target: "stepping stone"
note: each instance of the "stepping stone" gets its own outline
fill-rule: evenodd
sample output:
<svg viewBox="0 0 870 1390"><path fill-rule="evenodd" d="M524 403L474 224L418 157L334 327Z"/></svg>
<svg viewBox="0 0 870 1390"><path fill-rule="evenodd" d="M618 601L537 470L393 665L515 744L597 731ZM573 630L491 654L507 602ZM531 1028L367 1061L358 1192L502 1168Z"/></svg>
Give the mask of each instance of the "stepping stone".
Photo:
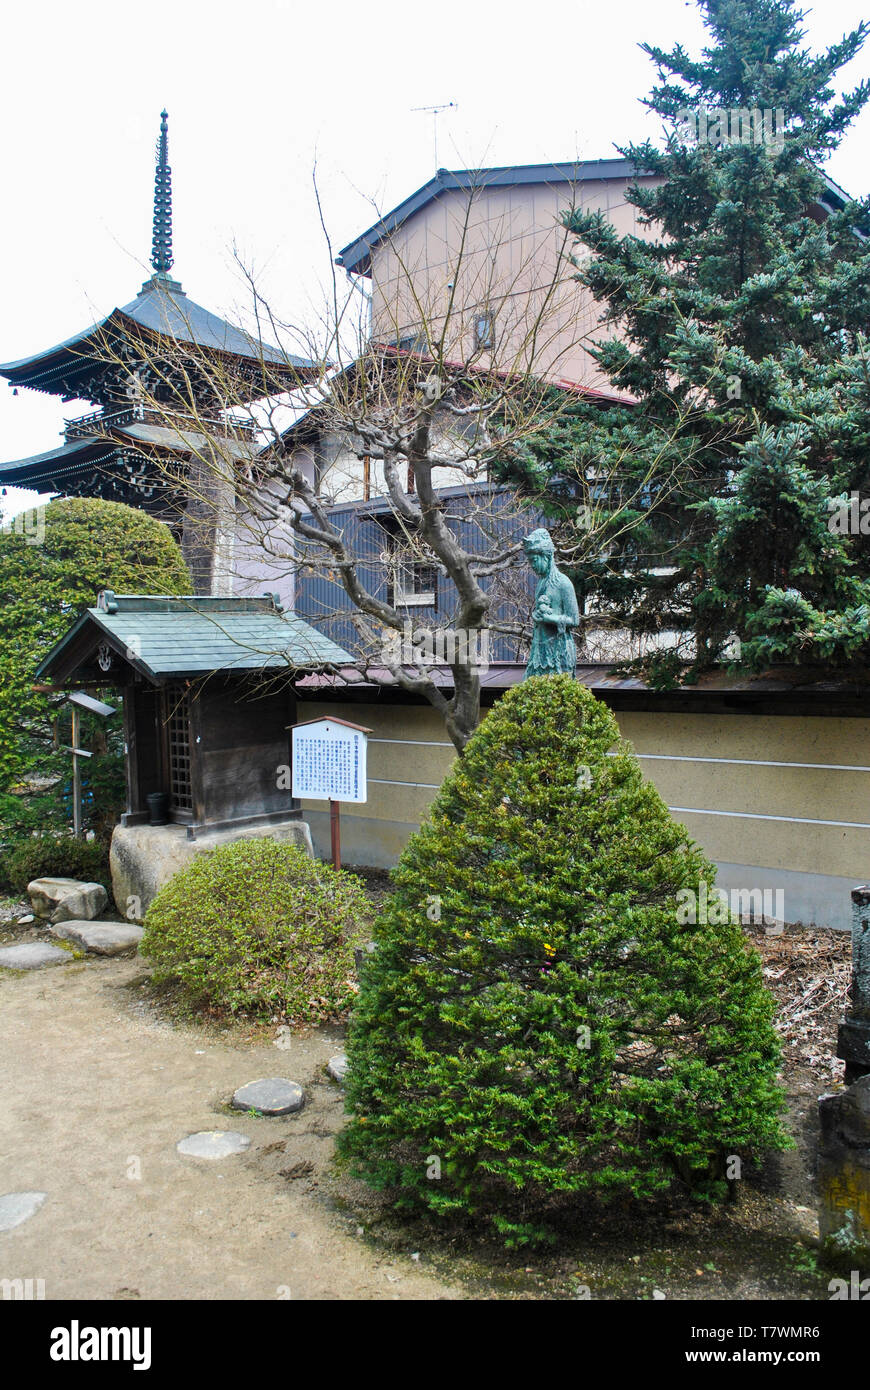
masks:
<svg viewBox="0 0 870 1390"><path fill-rule="evenodd" d="M12 1230L35 1214L41 1207L47 1196L46 1192L29 1191L8 1193L0 1197L0 1232Z"/></svg>
<svg viewBox="0 0 870 1390"><path fill-rule="evenodd" d="M52 923L81 919L93 920L104 910L108 900L106 890L101 884L60 877L47 877L31 881L26 888L34 912L38 917L49 918Z"/></svg>
<svg viewBox="0 0 870 1390"><path fill-rule="evenodd" d="M0 949L0 968L19 970L32 970L49 966L69 963L74 958L70 953L58 947L45 943L26 943Z"/></svg>
<svg viewBox="0 0 870 1390"><path fill-rule="evenodd" d="M52 925L52 934L58 938L72 940L90 953L109 956L118 954L137 947L144 933L144 929L132 923L123 921L99 922L84 920L71 920Z"/></svg>
<svg viewBox="0 0 870 1390"><path fill-rule="evenodd" d="M342 1083L346 1077L348 1072L348 1061L345 1053L339 1053L332 1057L329 1061L326 1068L327 1074L338 1083Z"/></svg>
<svg viewBox="0 0 870 1390"><path fill-rule="evenodd" d="M246 1136L238 1132L228 1131L205 1131L192 1134L176 1145L177 1152L185 1156L211 1160L215 1160L241 1153L250 1147L251 1140Z"/></svg>
<svg viewBox="0 0 870 1390"><path fill-rule="evenodd" d="M281 1115L300 1110L304 1103L304 1094L302 1088L295 1082L282 1078L269 1078L251 1082L240 1088L233 1095L232 1104L234 1108L241 1110L255 1109L265 1115Z"/></svg>

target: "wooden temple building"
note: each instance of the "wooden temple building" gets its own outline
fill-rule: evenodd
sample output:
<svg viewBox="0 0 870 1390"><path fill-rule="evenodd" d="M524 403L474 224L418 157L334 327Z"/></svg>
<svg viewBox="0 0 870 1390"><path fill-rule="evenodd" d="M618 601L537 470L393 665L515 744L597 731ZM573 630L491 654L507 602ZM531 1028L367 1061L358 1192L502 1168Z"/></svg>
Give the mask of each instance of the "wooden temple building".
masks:
<svg viewBox="0 0 870 1390"><path fill-rule="evenodd" d="M229 479L217 507L203 502L204 488L215 488L215 470L203 465L204 452L218 444L221 459L249 463L258 450L253 422L223 409L222 383L233 382L232 400L249 403L310 378L315 365L252 337L190 299L173 277L171 171L168 160L168 116L163 111L157 149L151 265L154 272L133 300L61 343L23 359L0 365L0 373L15 391L26 388L59 397L63 402L88 401L94 410L67 423L60 442L48 451L0 464L0 487L9 485L69 497L96 497L133 505L167 522L181 545L198 593L262 592L264 586L286 590L264 556L240 558L236 551L236 494Z"/></svg>
<svg viewBox="0 0 870 1390"><path fill-rule="evenodd" d="M337 670L351 661L349 654L300 618L286 611L272 594L256 598L178 597L119 595L105 589L44 658L35 676L58 689L81 685L93 689L113 688L123 694L126 750L127 804L121 827L141 826L149 821L149 794L165 795L170 824L187 827L187 836L278 824L301 814L280 769L290 765L290 726L297 722L294 677Z"/></svg>

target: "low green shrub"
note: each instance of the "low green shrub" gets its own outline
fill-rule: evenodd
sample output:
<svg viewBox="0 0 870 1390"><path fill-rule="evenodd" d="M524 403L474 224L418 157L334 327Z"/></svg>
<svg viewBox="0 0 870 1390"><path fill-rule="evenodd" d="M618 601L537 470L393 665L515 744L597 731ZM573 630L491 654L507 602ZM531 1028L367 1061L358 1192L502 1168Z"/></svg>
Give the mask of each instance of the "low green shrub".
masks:
<svg viewBox="0 0 870 1390"><path fill-rule="evenodd" d="M312 859L296 846L266 838L238 841L198 856L162 888L148 908L141 950L155 965L157 981L177 979L195 1002L256 1016L277 1015L300 1022L324 1021L340 1015L350 1004L355 992L353 949L367 933L363 925L369 906L359 879Z"/></svg>
<svg viewBox="0 0 870 1390"><path fill-rule="evenodd" d="M78 839L70 835L29 836L15 840L0 854L0 887L23 894L29 881L43 877L66 877L101 883L108 888L110 881L108 847L104 841Z"/></svg>

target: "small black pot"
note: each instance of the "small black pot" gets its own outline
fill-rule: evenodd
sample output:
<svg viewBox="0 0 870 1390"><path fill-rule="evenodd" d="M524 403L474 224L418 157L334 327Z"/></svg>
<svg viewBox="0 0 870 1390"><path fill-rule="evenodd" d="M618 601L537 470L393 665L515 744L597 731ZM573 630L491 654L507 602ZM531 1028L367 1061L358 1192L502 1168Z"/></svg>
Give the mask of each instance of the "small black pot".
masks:
<svg viewBox="0 0 870 1390"><path fill-rule="evenodd" d="M168 811L169 807L169 795L164 792L155 792L147 795L146 799L149 813L149 823L153 826L161 826L169 823Z"/></svg>

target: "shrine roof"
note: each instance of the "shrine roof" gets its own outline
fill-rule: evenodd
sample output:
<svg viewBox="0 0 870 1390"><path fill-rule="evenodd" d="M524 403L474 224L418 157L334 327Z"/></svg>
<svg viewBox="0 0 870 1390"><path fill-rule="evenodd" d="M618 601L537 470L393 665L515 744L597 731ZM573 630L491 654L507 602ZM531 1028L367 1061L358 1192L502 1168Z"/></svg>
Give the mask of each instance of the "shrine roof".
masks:
<svg viewBox="0 0 870 1390"><path fill-rule="evenodd" d="M230 597L117 595L105 590L95 606L87 609L40 663L35 678L67 682L93 649L103 643L153 683L172 677L277 669L308 670L345 665L353 658L342 648L293 613L284 612L271 594L255 598ZM107 674L105 684L113 683Z"/></svg>

